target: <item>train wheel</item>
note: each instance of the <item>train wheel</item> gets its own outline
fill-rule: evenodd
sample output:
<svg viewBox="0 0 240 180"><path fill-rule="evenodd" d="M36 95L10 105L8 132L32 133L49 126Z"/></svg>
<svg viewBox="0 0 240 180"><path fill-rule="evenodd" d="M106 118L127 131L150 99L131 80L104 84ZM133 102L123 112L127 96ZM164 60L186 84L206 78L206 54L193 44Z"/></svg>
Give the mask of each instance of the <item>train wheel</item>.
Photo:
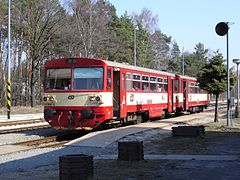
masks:
<svg viewBox="0 0 240 180"><path fill-rule="evenodd" d="M143 113L142 116L142 120L143 122L147 122L149 119L149 112L147 111Z"/></svg>
<svg viewBox="0 0 240 180"><path fill-rule="evenodd" d="M195 113L194 112L194 110L192 106L191 108L189 108L190 115L191 114Z"/></svg>
<svg viewBox="0 0 240 180"><path fill-rule="evenodd" d="M121 118L120 122L121 120L121 125L126 125L127 123L127 118Z"/></svg>
<svg viewBox="0 0 240 180"><path fill-rule="evenodd" d="M166 118L166 119L171 117L171 115L168 111L164 111L165 113L164 118Z"/></svg>

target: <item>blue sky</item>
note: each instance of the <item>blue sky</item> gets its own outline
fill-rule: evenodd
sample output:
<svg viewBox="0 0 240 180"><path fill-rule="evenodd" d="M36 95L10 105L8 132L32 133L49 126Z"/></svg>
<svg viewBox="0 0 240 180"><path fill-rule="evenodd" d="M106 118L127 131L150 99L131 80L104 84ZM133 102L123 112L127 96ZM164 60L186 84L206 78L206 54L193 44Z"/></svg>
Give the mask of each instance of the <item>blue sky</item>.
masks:
<svg viewBox="0 0 240 180"><path fill-rule="evenodd" d="M232 22L235 24L230 25L229 34L229 59L230 67L235 66L232 62L232 58L240 58L240 1L236 0L163 0L108 0L116 7L118 16L123 15L126 10L130 16L133 12L140 14L141 10L145 7L152 12L153 16L158 15L159 20L158 23L158 28L165 34L172 37L178 44L181 50L184 46L184 50L192 52L196 44L200 42L204 44L205 48L210 48L213 52L219 49L226 59L226 36L218 36L215 32L215 28L216 24L223 21L226 22Z"/></svg>

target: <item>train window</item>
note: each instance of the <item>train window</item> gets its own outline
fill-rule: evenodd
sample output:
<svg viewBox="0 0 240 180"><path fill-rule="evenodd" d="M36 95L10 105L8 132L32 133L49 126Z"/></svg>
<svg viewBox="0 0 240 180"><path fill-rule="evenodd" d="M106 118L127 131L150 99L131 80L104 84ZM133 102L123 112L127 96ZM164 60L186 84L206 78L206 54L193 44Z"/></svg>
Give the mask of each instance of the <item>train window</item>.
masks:
<svg viewBox="0 0 240 180"><path fill-rule="evenodd" d="M157 89L156 87L157 91L158 92L163 92L163 84L157 83Z"/></svg>
<svg viewBox="0 0 240 180"><path fill-rule="evenodd" d="M71 69L70 69L64 68L66 69L48 69L46 73L46 81L45 88L48 89L55 89L53 90L60 89L65 90L70 89L71 81Z"/></svg>
<svg viewBox="0 0 240 180"><path fill-rule="evenodd" d="M156 91L156 77L150 77L150 90L152 91Z"/></svg>
<svg viewBox="0 0 240 180"><path fill-rule="evenodd" d="M149 81L149 77L148 76L144 76L143 74L142 79L142 81L148 82Z"/></svg>
<svg viewBox="0 0 240 180"><path fill-rule="evenodd" d="M164 80L164 91L167 92L168 92L168 81L166 77Z"/></svg>
<svg viewBox="0 0 240 180"><path fill-rule="evenodd" d="M80 90L96 90L103 89L103 68L101 67L88 67L86 68L75 68L73 72L73 89Z"/></svg>
<svg viewBox="0 0 240 180"><path fill-rule="evenodd" d="M179 93L179 79L176 79L174 85L174 91L175 93Z"/></svg>
<svg viewBox="0 0 240 180"><path fill-rule="evenodd" d="M149 91L149 83L147 82L142 82L142 90L145 91Z"/></svg>
<svg viewBox="0 0 240 180"><path fill-rule="evenodd" d="M200 83L196 82L196 93L200 93L200 89L199 84Z"/></svg>
<svg viewBox="0 0 240 180"><path fill-rule="evenodd" d="M126 82L126 86L127 90L132 90L132 74L128 73L127 72Z"/></svg>
<svg viewBox="0 0 240 180"><path fill-rule="evenodd" d="M163 92L163 85L162 82L163 84L163 79L161 78L157 78L157 88L156 88L158 92Z"/></svg>
<svg viewBox="0 0 240 180"><path fill-rule="evenodd" d="M125 73L122 73L122 90L125 90Z"/></svg>
<svg viewBox="0 0 240 180"><path fill-rule="evenodd" d="M136 91L140 90L140 81L133 81L133 86L132 90Z"/></svg>
<svg viewBox="0 0 240 180"><path fill-rule="evenodd" d="M152 82L156 82L156 77L150 77L150 81Z"/></svg>
<svg viewBox="0 0 240 180"><path fill-rule="evenodd" d="M163 79L161 78L157 78L157 82L162 83L163 81Z"/></svg>
<svg viewBox="0 0 240 180"><path fill-rule="evenodd" d="M129 73L127 73L127 77L125 78L130 79L131 79L131 74Z"/></svg>
<svg viewBox="0 0 240 180"><path fill-rule="evenodd" d="M111 77L111 70L109 67L107 70L107 89L111 89L112 84Z"/></svg>
<svg viewBox="0 0 240 180"><path fill-rule="evenodd" d="M139 80L140 82L140 75L134 74L133 75L133 80Z"/></svg>
<svg viewBox="0 0 240 180"><path fill-rule="evenodd" d="M194 93L194 87L191 87L191 91L189 92Z"/></svg>
<svg viewBox="0 0 240 180"><path fill-rule="evenodd" d="M200 89L197 85L196 88L196 93L200 93Z"/></svg>
<svg viewBox="0 0 240 180"><path fill-rule="evenodd" d="M145 91L149 91L149 77L148 76L144 76L143 74L142 79L142 90Z"/></svg>
<svg viewBox="0 0 240 180"><path fill-rule="evenodd" d="M140 75L134 74L133 75L133 85L132 90L136 91L140 90L140 83L141 85L140 79Z"/></svg>
<svg viewBox="0 0 240 180"><path fill-rule="evenodd" d="M191 85L189 81L188 84L188 92L191 93L192 92L191 89Z"/></svg>
<svg viewBox="0 0 240 180"><path fill-rule="evenodd" d="M197 83L193 82L191 82L190 85L190 92L193 93L197 93L198 92L198 88Z"/></svg>

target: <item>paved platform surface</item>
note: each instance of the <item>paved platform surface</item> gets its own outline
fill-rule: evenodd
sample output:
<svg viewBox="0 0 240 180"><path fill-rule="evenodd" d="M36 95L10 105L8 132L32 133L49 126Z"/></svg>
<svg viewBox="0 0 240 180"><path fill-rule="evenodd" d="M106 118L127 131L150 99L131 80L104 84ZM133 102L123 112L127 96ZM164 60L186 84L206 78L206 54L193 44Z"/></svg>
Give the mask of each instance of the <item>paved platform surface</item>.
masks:
<svg viewBox="0 0 240 180"><path fill-rule="evenodd" d="M231 161L240 160L240 156L238 155L175 155L177 154L167 155L157 154L153 155L147 154L145 156L144 154L144 159L147 160L188 160L205 161ZM114 160L118 159L118 155L100 155L102 156L97 156L93 158L96 160Z"/></svg>
<svg viewBox="0 0 240 180"><path fill-rule="evenodd" d="M134 125L130 126L117 128L115 129L111 129L103 131L94 132L74 140L64 145L67 146L73 146L92 147L96 147L103 148L120 139L126 136L140 132L147 131L145 130L150 130L154 128L165 128L170 130L170 126L166 123L146 122L148 123L143 123L138 125Z"/></svg>
<svg viewBox="0 0 240 180"><path fill-rule="evenodd" d="M157 128L171 131L172 126L178 126L180 121L184 124L191 120L196 119L196 121L202 122L199 120L209 112L204 112L206 113L200 113L193 116L185 116L168 119L153 121L130 126L117 128L116 129L112 129L101 131L89 133L89 134L74 140L64 145L67 146L90 147L96 147L103 148L120 139L128 135L135 134L139 132L140 132ZM205 120L203 124L212 121L211 117L210 119L206 120ZM212 116L212 113L208 113L211 114Z"/></svg>

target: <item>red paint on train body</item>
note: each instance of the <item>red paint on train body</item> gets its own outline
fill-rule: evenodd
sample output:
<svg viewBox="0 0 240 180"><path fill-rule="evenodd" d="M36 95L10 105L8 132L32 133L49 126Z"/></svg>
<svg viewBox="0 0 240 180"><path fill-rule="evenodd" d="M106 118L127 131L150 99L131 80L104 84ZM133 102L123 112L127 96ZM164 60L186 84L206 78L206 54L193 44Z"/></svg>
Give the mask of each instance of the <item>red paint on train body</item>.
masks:
<svg viewBox="0 0 240 180"><path fill-rule="evenodd" d="M140 118L144 121L150 118L155 118L163 116L169 113L188 111L192 112L197 111L202 111L208 104L208 93L199 89L196 78L178 75L171 73L133 66L131 65L98 59L86 58L63 58L47 61L45 64L45 79L43 103L44 103L44 116L46 121L53 127L63 129L92 129L104 124L108 123L134 121Z"/></svg>

